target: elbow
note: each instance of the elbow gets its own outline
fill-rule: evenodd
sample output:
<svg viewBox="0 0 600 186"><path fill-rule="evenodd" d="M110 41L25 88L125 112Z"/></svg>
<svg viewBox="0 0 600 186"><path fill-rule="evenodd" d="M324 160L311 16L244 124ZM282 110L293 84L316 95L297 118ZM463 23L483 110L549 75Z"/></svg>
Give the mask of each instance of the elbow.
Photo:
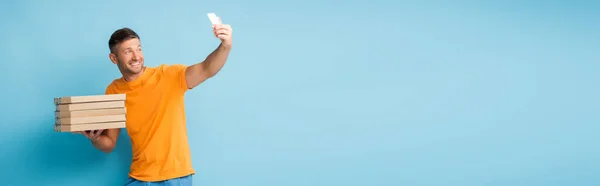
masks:
<svg viewBox="0 0 600 186"><path fill-rule="evenodd" d="M116 145L112 140L103 140L96 144L95 143L96 148L102 152L106 153L107 154L111 153L114 149Z"/></svg>
<svg viewBox="0 0 600 186"><path fill-rule="evenodd" d="M108 143L108 145L106 145L103 149L102 147L101 151L107 154L110 154L112 151L113 153L113 151L116 146L116 144L111 142L112 143Z"/></svg>
<svg viewBox="0 0 600 186"><path fill-rule="evenodd" d="M114 146L110 147L108 147L101 149L100 150L105 153L108 154L109 154L114 150Z"/></svg>

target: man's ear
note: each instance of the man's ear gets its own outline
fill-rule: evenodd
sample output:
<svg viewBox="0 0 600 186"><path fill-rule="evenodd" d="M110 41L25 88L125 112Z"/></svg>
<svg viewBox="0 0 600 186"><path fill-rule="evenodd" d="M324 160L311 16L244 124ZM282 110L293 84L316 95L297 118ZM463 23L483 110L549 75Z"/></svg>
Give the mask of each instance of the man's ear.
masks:
<svg viewBox="0 0 600 186"><path fill-rule="evenodd" d="M109 58L113 63L114 64L118 63L117 62L116 57L116 55L111 52L110 54L109 52Z"/></svg>

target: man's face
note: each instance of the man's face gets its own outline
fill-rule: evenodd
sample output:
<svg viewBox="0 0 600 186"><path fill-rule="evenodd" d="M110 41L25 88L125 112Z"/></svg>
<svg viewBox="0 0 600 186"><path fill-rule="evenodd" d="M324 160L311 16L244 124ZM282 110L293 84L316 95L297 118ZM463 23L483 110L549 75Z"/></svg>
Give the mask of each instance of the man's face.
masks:
<svg viewBox="0 0 600 186"><path fill-rule="evenodd" d="M111 54L111 60L118 66L122 73L128 75L137 74L142 71L144 62L144 58L141 45L139 39L134 38L125 41L117 45L115 49L115 54Z"/></svg>

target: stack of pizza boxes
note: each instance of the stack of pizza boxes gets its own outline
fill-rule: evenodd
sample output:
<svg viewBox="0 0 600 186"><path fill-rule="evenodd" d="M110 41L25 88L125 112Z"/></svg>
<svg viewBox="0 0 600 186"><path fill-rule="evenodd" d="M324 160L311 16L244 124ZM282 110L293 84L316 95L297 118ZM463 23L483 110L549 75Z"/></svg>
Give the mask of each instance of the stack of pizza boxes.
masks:
<svg viewBox="0 0 600 186"><path fill-rule="evenodd" d="M54 103L56 107L55 114L55 118L54 131L59 132L71 132L118 128L125 128L126 120L126 108L125 106L126 94L110 94L108 95L95 95L62 97L54 98Z"/></svg>

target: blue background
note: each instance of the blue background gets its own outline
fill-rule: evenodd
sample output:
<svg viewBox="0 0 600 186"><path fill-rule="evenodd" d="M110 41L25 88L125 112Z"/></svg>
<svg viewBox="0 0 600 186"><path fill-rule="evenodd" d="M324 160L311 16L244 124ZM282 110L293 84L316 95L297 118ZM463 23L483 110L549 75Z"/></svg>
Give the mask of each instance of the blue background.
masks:
<svg viewBox="0 0 600 186"><path fill-rule="evenodd" d="M0 55L3 70L0 74L3 100L0 145L0 173L2 185L121 185L125 180L131 158L130 141L123 131L114 153L105 154L93 148L83 136L52 132L54 108L52 98L61 96L103 94L107 83L121 75L108 58L108 38L113 31L124 26L132 28L141 35L147 65L172 64L193 64L204 59L220 42L213 37L206 13L214 12L234 28L234 49L227 64L217 76L188 93L186 103L196 185L227 186L372 186L408 185L413 186L557 186L572 185L583 186L600 184L599 112L600 106L598 79L600 40L599 3L567 1L453 1L318 1L314 0L278 1L269 0L189 1L87 1L63 0L53 1L13 0L0 3Z"/></svg>

